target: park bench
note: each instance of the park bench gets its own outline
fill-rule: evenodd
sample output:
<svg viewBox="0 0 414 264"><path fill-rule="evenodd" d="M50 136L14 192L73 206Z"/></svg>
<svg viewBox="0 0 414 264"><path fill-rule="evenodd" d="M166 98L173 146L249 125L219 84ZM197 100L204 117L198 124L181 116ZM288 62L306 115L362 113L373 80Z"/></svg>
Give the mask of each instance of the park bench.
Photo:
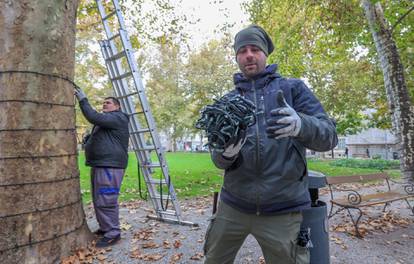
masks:
<svg viewBox="0 0 414 264"><path fill-rule="evenodd" d="M376 173L378 174L358 175L346 176L326 177L327 183L330 191L331 201L330 199L331 207L328 218L330 218L342 210L347 210L348 213L355 227L356 234L358 237L362 237L358 229L358 224L362 214L361 208L382 204L384 204L383 211L384 212L387 206L392 202L400 200L405 200L408 205L411 212L414 216L414 207L407 201L411 198L414 198L414 185L412 184L402 183L391 180L386 173ZM372 181L378 181L382 180L384 185L384 189L375 193L361 194L356 190L351 188L347 188L344 184L362 183ZM393 182L402 186L401 190L405 190L403 191L391 190L390 182ZM354 218L350 210L355 210L360 213L356 220ZM346 196L337 197L336 192L345 192ZM333 209L334 207L340 207L334 213Z"/></svg>

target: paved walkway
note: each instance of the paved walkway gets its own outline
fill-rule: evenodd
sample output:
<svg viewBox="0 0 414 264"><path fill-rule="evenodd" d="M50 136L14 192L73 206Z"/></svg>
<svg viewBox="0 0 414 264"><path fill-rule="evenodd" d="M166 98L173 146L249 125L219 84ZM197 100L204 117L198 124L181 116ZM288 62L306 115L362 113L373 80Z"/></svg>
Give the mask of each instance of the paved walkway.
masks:
<svg viewBox="0 0 414 264"><path fill-rule="evenodd" d="M208 223L208 219L211 214L211 197L202 197L194 199L180 201L185 220L200 223L198 228L186 226L173 225L150 220L146 217L152 210L150 203L142 201L124 203L121 208L122 240L110 249L94 255L94 263L202 263L202 256L205 231ZM395 202L388 209L388 214L381 213L382 206L374 207L366 210L362 220L361 227L368 232L363 239L359 239L350 234L354 231L345 213L338 214L329 220L330 232L330 246L331 264L350 264L357 263L362 264L383 263L391 264L414 263L414 217L410 216L406 205L401 202ZM264 263L261 251L257 243L253 237L249 236L246 240L238 254L235 263ZM91 206L86 209L88 217L88 223L92 230L96 230L97 226ZM377 187L367 186L358 187L363 193ZM321 190L321 200L328 200L327 190Z"/></svg>

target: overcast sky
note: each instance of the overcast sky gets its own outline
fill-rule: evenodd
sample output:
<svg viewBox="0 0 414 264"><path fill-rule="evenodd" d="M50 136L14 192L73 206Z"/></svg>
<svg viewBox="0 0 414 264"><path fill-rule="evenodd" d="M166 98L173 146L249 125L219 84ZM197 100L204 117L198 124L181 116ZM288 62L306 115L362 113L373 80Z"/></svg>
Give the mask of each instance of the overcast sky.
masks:
<svg viewBox="0 0 414 264"><path fill-rule="evenodd" d="M198 46L213 38L217 38L221 37L213 32L215 30L227 22L230 24L236 23L231 32L233 35L243 27L248 24L248 15L244 13L241 7L241 3L248 0L225 0L221 1L203 0L182 0L181 9L186 14L191 14L196 19L200 19L200 21L195 25L188 26L192 36L193 45Z"/></svg>

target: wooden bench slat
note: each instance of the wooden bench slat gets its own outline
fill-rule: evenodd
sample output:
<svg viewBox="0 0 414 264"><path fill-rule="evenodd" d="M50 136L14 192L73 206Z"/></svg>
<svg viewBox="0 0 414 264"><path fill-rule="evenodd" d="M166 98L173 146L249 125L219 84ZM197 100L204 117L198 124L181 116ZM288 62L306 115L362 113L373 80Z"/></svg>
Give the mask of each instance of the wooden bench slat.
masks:
<svg viewBox="0 0 414 264"><path fill-rule="evenodd" d="M413 195L409 195L391 191L391 192L380 193L364 195L361 195L361 202L358 204L350 204L347 198L336 199L332 200L332 202L338 205L346 207L356 207L354 208L368 206L379 204L383 204L385 203L403 199L407 198L411 198L414 197Z"/></svg>
<svg viewBox="0 0 414 264"><path fill-rule="evenodd" d="M382 173L363 175L358 175L330 177L325 177L328 184L331 195L331 208L329 214L329 218L331 217L345 208L348 210L348 214L354 224L357 236L362 238L362 236L358 229L358 224L362 214L361 207L390 203L396 201L405 199L412 213L414 214L414 208L408 203L408 199L414 198L414 194L410 194L393 191L390 190L389 177L386 173L382 172ZM375 193L367 194L363 195L357 192L359 190L348 190L353 188L345 185L344 188L331 188L335 185L356 183L360 183L368 181L374 181L376 180L382 180L384 184L384 187L388 187L388 191L382 191ZM348 196L339 198L334 198L334 191L338 191ZM355 221L353 216L350 212L349 209L356 209L359 213ZM347 197L352 198L361 199L360 203L350 203ZM341 207L337 212L333 212L334 205Z"/></svg>
<svg viewBox="0 0 414 264"><path fill-rule="evenodd" d="M326 177L327 183L330 184L335 184L352 183L368 181L389 179L387 178L389 178L387 174L385 173L378 173L374 174L361 175L341 176L332 176Z"/></svg>

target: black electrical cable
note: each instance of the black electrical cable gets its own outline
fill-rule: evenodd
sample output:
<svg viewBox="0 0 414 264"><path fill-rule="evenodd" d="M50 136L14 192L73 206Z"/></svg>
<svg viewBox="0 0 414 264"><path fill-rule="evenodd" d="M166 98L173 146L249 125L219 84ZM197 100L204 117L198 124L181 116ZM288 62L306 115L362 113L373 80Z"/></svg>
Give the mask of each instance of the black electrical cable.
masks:
<svg viewBox="0 0 414 264"><path fill-rule="evenodd" d="M199 119L194 126L199 129L205 130L208 140L207 144L209 147L218 151L224 151L225 148L231 144L234 144L240 141L245 135L247 128L255 124L256 120L255 113L255 106L253 102L239 95L233 96L225 96L216 101L213 105L208 105L201 110Z"/></svg>
<svg viewBox="0 0 414 264"><path fill-rule="evenodd" d="M76 89L81 89L77 84L67 77L65 76L54 74L49 74L40 72L24 70L25 71L17 70L7 70L5 71L0 71L0 74L12 74L17 73L28 74L32 74L54 78L62 79L72 84ZM83 217L82 223L77 227L70 231L42 240L31 242L0 250L0 254L7 251L37 244L45 242L56 239L60 237L65 236L78 230L85 224L85 218ZM74 107L74 104L67 104L47 102L43 102L31 100L23 100L12 99L8 100L0 100L0 103L7 102L18 102L25 103L44 104L52 106L57 106ZM4 216L0 217L0 219L11 217L18 216L31 213L35 213L43 212L60 209L66 207L79 203L83 200L80 199L75 202L61 206L47 209L21 213L17 214ZM47 158L70 156L77 155L76 153L74 154L51 155L47 156L24 156L4 157L0 157L0 160L15 159L24 159ZM30 128L31 129L5 129L0 131L18 131L25 130L48 131L52 130L57 131L60 129L34 129ZM34 183L22 183L18 185L31 184L36 184ZM76 130L74 129L61 129L62 130ZM63 180L52 181L57 182Z"/></svg>
<svg viewBox="0 0 414 264"><path fill-rule="evenodd" d="M75 88L80 89L80 87L73 81L68 77L61 75L55 74L51 74L34 71L26 70L6 70L4 71L0 70L0 74L12 74L16 73L29 74L33 74L43 76L60 79L64 80L72 84Z"/></svg>
<svg viewBox="0 0 414 264"><path fill-rule="evenodd" d="M6 218L19 216L32 213L39 213L44 212L61 209L62 208L68 207L78 203L82 201L82 199L80 198L74 202L56 207L44 209L38 209L34 211L24 212L16 214L10 215L0 216L0 219L2 219Z"/></svg>
<svg viewBox="0 0 414 264"><path fill-rule="evenodd" d="M6 100L0 100L0 103L17 102L21 103L25 103L42 104L52 106L72 107L76 106L73 104L63 104L61 103L45 102L30 100L26 100L12 99L8 99Z"/></svg>
<svg viewBox="0 0 414 264"><path fill-rule="evenodd" d="M167 178L169 179L164 179L168 182L166 182L168 190L167 199L166 198L166 203L165 207L163 201L162 180L163 171L162 173L162 166L161 168L160 184L160 202L162 210L165 211L169 208L168 207L170 199L170 193L171 181L169 177Z"/></svg>
<svg viewBox="0 0 414 264"><path fill-rule="evenodd" d="M137 164L138 178L138 185L139 195L141 199L146 200L147 200L148 194L145 195L145 198L142 191L141 178L141 168L139 163L137 160Z"/></svg>
<svg viewBox="0 0 414 264"><path fill-rule="evenodd" d="M37 159L46 158L44 159L51 158L59 157L76 156L77 154L78 153L71 154L65 154L53 155L29 156L14 156L4 157L0 157L0 160L19 159Z"/></svg>
<svg viewBox="0 0 414 264"><path fill-rule="evenodd" d="M33 182L27 182L11 184L0 184L0 188L2 187L6 188L5 187L19 186L30 185L44 184L51 183L61 182L75 179L79 179L79 174L78 176L66 178L56 180Z"/></svg>
<svg viewBox="0 0 414 264"><path fill-rule="evenodd" d="M17 243L14 247L10 247L5 249L0 249L0 254L2 254L7 251L14 250L24 247L31 246L41 243L56 239L60 237L65 236L77 231L78 230L85 224L85 220L84 216L82 222L80 225L73 229L67 232L57 235L53 235L53 236L46 239L40 240L19 245Z"/></svg>
<svg viewBox="0 0 414 264"><path fill-rule="evenodd" d="M76 129L74 128L66 128L58 129L40 128L20 128L16 129L0 129L0 132L9 132L26 131L42 131L46 132L51 131L55 132L62 131L76 131Z"/></svg>

